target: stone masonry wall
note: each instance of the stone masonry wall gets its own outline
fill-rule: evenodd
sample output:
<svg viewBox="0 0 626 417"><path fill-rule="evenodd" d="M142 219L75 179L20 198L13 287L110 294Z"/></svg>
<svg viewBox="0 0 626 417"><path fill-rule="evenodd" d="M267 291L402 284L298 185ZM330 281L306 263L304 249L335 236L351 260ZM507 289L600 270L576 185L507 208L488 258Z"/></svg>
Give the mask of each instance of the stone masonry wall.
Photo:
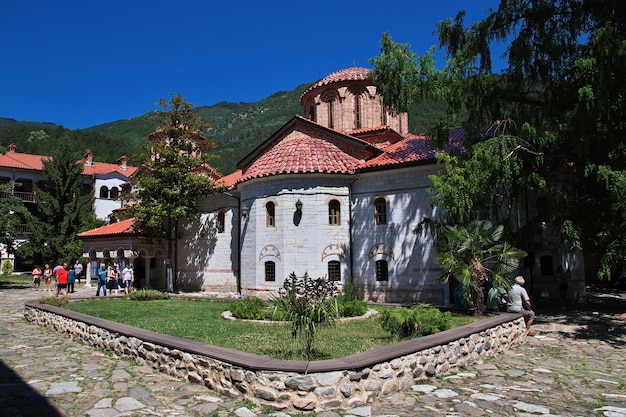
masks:
<svg viewBox="0 0 626 417"><path fill-rule="evenodd" d="M26 304L25 317L32 322L44 327L50 328L98 348L109 350L121 357L127 357L148 365L161 372L205 386L223 395L234 398L245 398L261 406L279 410L319 411L363 406L391 393L409 388L419 381L444 374L451 370L471 365L487 357L494 356L526 337L523 318L518 315L507 315L480 326L475 324L375 350L373 355L367 352L332 361L303 362L299 361L279 361L163 335L99 319L47 305L42 305L34 301Z"/></svg>

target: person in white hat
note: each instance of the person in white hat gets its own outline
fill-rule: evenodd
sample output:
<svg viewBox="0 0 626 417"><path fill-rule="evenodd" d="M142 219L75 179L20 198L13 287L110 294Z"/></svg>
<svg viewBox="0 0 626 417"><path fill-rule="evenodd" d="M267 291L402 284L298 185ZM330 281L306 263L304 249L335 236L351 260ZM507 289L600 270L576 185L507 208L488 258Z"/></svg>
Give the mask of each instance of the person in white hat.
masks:
<svg viewBox="0 0 626 417"><path fill-rule="evenodd" d="M508 312L523 313L526 324L526 328L528 336L534 336L534 333L529 330L535 319L535 314L532 309L530 299L525 288L523 286L525 282L524 278L521 276L516 276L514 285L508 294L507 309Z"/></svg>

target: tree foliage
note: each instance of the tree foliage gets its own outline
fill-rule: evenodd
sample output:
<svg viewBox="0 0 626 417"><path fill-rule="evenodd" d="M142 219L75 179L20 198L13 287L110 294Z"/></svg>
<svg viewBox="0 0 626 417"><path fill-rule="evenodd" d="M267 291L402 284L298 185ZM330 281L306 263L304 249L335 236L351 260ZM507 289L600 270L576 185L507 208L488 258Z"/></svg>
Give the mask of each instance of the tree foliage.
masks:
<svg viewBox="0 0 626 417"><path fill-rule="evenodd" d="M374 78L387 103L400 110L405 109L408 103L435 96L445 100L446 113L431 131L438 145L446 143L448 126L454 118L464 117L466 155L443 157L446 174L433 188L435 199L445 203L444 221L461 226L474 219L495 217L507 222L507 228L521 244L532 245L526 235L543 223L552 224L561 237L561 243L567 248L581 247L588 253L603 257L600 276L608 278L625 275L626 257L616 256L626 244L626 236L621 232L626 224L626 214L615 209L620 193L615 185L626 175L625 95L626 89L622 74L626 73L626 9L619 0L501 0L497 10L488 10L488 16L470 26L464 24L464 12L437 24L440 47L446 51L448 60L444 69L437 72L431 62L431 51L422 57L413 54L406 45L394 43L388 34L383 35L380 55L372 60L375 65ZM494 74L494 49L502 46L506 48L503 71ZM537 212L527 209L540 201ZM513 213L526 213L526 218L517 217Z"/></svg>
<svg viewBox="0 0 626 417"><path fill-rule="evenodd" d="M472 221L465 227L444 226L441 235L436 244L435 262L443 266L443 271L438 279L443 282L447 282L452 279L462 285L464 298L474 306L478 315L484 311L484 289L487 282L498 288L511 288L511 281L509 275L519 266L519 260L527 256L526 252L512 246L503 240L503 226L494 226L488 221Z"/></svg>
<svg viewBox="0 0 626 417"><path fill-rule="evenodd" d="M200 211L198 198L219 192L221 188L215 184L217 172L209 165L214 156L209 151L217 145L204 137L210 125L192 110L192 105L179 95L172 94L169 100L161 99L159 103L163 110L157 111L155 115L159 123L158 128L142 146L149 149L150 157L142 162L135 176L131 178L132 192L129 198L131 204L127 210L128 215L138 219L140 229L148 236L166 238L168 243L168 258L176 262L175 246L171 247L177 241L177 228L180 220L191 220L197 218ZM175 279L171 289L175 289L176 283Z"/></svg>
<svg viewBox="0 0 626 417"><path fill-rule="evenodd" d="M68 262L82 256L82 244L75 234L100 225L93 212L93 197L91 193L83 192L84 177L82 173L83 169L82 163L76 159L67 138L63 138L58 146L52 150L51 158L43 161L43 174L45 181L42 186L35 186L35 192L37 204L35 209L28 222L31 233L27 242L19 247L21 254L37 263L52 262Z"/></svg>
<svg viewBox="0 0 626 417"><path fill-rule="evenodd" d="M20 230L20 226L26 224L29 217L29 213L21 199L13 195L11 182L4 184L0 184L0 224L2 227L0 230L0 244L8 254L15 254L17 249L17 240L24 237L24 233Z"/></svg>
<svg viewBox="0 0 626 417"><path fill-rule="evenodd" d="M220 191L215 182L215 172L209 164L214 157L209 151L216 146L214 142L203 137L210 125L192 111L192 105L179 95L171 95L170 100L161 99L159 104L164 110L155 112L160 124L148 141L141 145L150 150L150 156L142 162L137 173L131 180L133 191L130 199L133 203L128 210L131 215L140 219L143 224L163 236L168 236L169 222L184 218L191 219L199 214L198 198Z"/></svg>

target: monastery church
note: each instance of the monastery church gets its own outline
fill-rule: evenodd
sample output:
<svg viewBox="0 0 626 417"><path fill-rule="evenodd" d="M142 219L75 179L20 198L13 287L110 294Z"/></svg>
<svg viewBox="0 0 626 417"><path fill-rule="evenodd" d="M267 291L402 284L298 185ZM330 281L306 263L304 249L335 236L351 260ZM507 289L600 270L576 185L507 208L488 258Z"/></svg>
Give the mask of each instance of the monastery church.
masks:
<svg viewBox="0 0 626 417"><path fill-rule="evenodd" d="M436 217L437 209L431 206L428 190L431 184L428 176L439 172L429 137L408 133L408 114L393 114L385 106L365 68L348 68L329 75L306 90L301 97L303 116L297 115L239 162L236 171L220 179L228 188L227 192L202 198L200 221L180 223L176 262L169 261L165 244L146 243L133 231L132 220L125 220L80 234L85 254L91 261L91 274L102 259L134 265L137 286L152 288L210 292L220 294L266 297L277 290L292 271L298 276L325 277L343 284L354 278L361 282L365 301L403 303L422 302L443 305L451 302L450 286L435 281L441 269L434 261L433 241L429 233L414 234L413 230L424 217ZM449 148L461 146L463 130L450 129Z"/></svg>

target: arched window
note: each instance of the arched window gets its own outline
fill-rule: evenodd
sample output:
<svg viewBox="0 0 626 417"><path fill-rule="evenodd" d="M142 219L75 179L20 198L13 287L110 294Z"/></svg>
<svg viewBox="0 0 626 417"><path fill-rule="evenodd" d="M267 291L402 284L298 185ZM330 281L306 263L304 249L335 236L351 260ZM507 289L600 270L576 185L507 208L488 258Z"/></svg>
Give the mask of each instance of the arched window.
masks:
<svg viewBox="0 0 626 417"><path fill-rule="evenodd" d="M540 259L541 275L546 276L550 276L554 275L553 261L553 257L548 255L545 255L540 257Z"/></svg>
<svg viewBox="0 0 626 417"><path fill-rule="evenodd" d="M386 199L382 197L376 198L374 203L375 209L375 221L377 225L383 224L387 224L387 203Z"/></svg>
<svg viewBox="0 0 626 417"><path fill-rule="evenodd" d="M266 203L266 227L274 227L276 226L275 219L275 203L273 202L270 202Z"/></svg>
<svg viewBox="0 0 626 417"><path fill-rule="evenodd" d="M100 189L99 195L101 199L108 199L109 195L109 191L107 187L106 186L102 186Z"/></svg>
<svg viewBox="0 0 626 417"><path fill-rule="evenodd" d="M332 129L334 127L333 110L334 112L333 105L333 101L329 101L328 104L328 127Z"/></svg>
<svg viewBox="0 0 626 417"><path fill-rule="evenodd" d="M340 225L340 205L339 201L335 200L331 200L328 205L329 211L329 225Z"/></svg>
<svg viewBox="0 0 626 417"><path fill-rule="evenodd" d="M361 95L355 95L354 98L354 124L355 129L359 129L362 127L361 116Z"/></svg>
<svg viewBox="0 0 626 417"><path fill-rule="evenodd" d="M224 233L225 229L225 212L220 210L217 214L216 223L216 228L218 233Z"/></svg>
<svg viewBox="0 0 626 417"><path fill-rule="evenodd" d="M265 262L265 281L275 281L276 277L275 270L275 263L272 261L269 261Z"/></svg>
<svg viewBox="0 0 626 417"><path fill-rule="evenodd" d="M376 261L376 281L388 281L388 264L386 260L380 260Z"/></svg>
<svg viewBox="0 0 626 417"><path fill-rule="evenodd" d="M116 199L119 195L119 189L116 187L112 187L110 190L110 194L109 194L111 199Z"/></svg>
<svg viewBox="0 0 626 417"><path fill-rule="evenodd" d="M341 281L341 266L339 261L329 261L328 264L328 277L329 281Z"/></svg>

